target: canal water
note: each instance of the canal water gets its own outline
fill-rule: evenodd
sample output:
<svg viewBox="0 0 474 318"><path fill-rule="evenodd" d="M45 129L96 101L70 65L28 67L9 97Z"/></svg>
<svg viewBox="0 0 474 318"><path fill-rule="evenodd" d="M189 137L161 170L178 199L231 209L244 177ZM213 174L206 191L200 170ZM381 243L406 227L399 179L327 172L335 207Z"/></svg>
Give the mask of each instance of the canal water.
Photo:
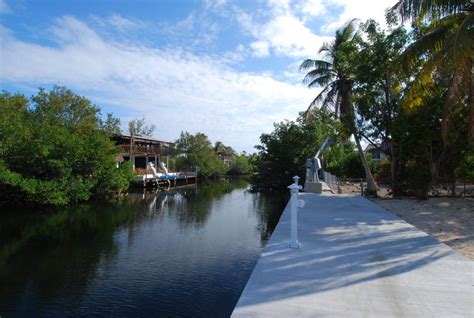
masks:
<svg viewBox="0 0 474 318"><path fill-rule="evenodd" d="M1 318L30 316L44 317L229 317L268 239L275 227L288 199L285 193L254 193L249 190L249 184L243 180L220 180L202 183L185 189L155 193L132 193L126 200L112 204L90 204L57 211L22 210L0 211L0 314Z"/></svg>

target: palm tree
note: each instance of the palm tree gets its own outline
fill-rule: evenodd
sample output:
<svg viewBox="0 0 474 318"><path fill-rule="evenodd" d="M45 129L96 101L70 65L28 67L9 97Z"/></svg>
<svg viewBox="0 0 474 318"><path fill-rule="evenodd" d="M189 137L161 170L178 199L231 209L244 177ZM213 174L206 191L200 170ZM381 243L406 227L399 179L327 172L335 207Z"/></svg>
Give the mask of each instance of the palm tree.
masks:
<svg viewBox="0 0 474 318"><path fill-rule="evenodd" d="M356 25L355 20L351 20L342 28L336 31L335 40L330 43L326 43L320 48L319 52L325 56L328 60L319 60L307 59L300 65L300 70L307 71L303 81L310 88L318 86L323 87L322 91L320 92L309 106L306 112L306 116L309 116L313 107L320 104L322 110L326 110L331 109L335 114L353 135L364 169L368 185L369 192L376 193L377 188L360 143L360 136L355 124L355 118L352 100L352 92L355 67L355 61L357 57L357 43L360 39Z"/></svg>
<svg viewBox="0 0 474 318"><path fill-rule="evenodd" d="M420 61L424 62L416 78L410 88L404 100L405 105L417 106L420 102L420 96L429 95L430 89L435 85L434 74L441 72L451 74L449 80L443 112L442 130L445 143L448 143L448 134L451 124L451 116L455 107L462 105L469 107L469 142L474 145L474 1L470 0L401 0L391 9L404 20L410 19L416 22L421 21L428 24L423 35L406 49L402 56L401 64L409 67Z"/></svg>

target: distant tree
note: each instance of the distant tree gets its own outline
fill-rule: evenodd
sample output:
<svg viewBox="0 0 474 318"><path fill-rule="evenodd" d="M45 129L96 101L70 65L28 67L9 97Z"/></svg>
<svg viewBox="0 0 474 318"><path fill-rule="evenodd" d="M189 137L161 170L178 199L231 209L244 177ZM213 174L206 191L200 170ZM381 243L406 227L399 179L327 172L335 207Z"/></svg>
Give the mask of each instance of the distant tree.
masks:
<svg viewBox="0 0 474 318"><path fill-rule="evenodd" d="M227 174L232 175L245 175L250 174L254 172L254 167L245 152L240 155L237 154L231 157L231 163L227 172Z"/></svg>
<svg viewBox="0 0 474 318"><path fill-rule="evenodd" d="M255 165L256 173L253 179L256 189L285 189L292 180L293 175L298 175L304 179L306 173L305 164L306 160L314 155L326 137L330 137L335 143L323 153L323 164L324 168L341 176L347 170L343 167L347 162L345 158L354 151L353 144L339 142L345 138L346 133L340 122L334 119L334 116L320 110L315 109L311 117L306 119L304 113L295 121L286 121L274 124L274 130L270 133L260 135L260 144L255 147L258 151L257 156L251 156L251 162ZM357 173L356 170L349 173Z"/></svg>
<svg viewBox="0 0 474 318"><path fill-rule="evenodd" d="M134 163L135 161L135 138L138 136L147 136L151 137L153 132L155 128L155 125L147 125L144 117L140 119L135 119L129 122L130 146L130 161Z"/></svg>
<svg viewBox="0 0 474 318"><path fill-rule="evenodd" d="M94 197L106 197L128 189L130 174L126 167L117 169L115 159L118 151L110 140L109 135L101 129L98 115L99 109L88 100L63 87L55 87L49 92L43 89L29 100L22 95L3 92L0 96L0 203L63 205L84 201Z"/></svg>
<svg viewBox="0 0 474 318"><path fill-rule="evenodd" d="M111 136L116 135L120 135L121 131L120 126L120 119L116 117L114 117L112 113L107 113L105 121L101 119L100 120L100 125L101 129Z"/></svg>
<svg viewBox="0 0 474 318"><path fill-rule="evenodd" d="M135 119L129 122L129 132L131 136L137 136L141 135L146 136L152 136L154 130L155 130L156 126L152 124L153 125L147 125L146 122L145 118L140 118L142 119Z"/></svg>
<svg viewBox="0 0 474 318"><path fill-rule="evenodd" d="M225 146L221 141L217 141L214 146L214 150L217 154L221 155L230 156L236 155L236 154L235 150L231 147L229 146Z"/></svg>
<svg viewBox="0 0 474 318"><path fill-rule="evenodd" d="M206 177L219 176L225 174L227 168L224 163L215 152L213 147L207 136L202 133L197 133L193 136L187 132L182 132L179 139L176 142L178 153L180 153L176 160L176 165L177 169L191 168L197 166L199 167L199 172L201 176Z"/></svg>
<svg viewBox="0 0 474 318"><path fill-rule="evenodd" d="M192 144L194 140L194 136L187 132L182 131L179 138L175 141L176 147L178 152L182 154L188 154L192 146Z"/></svg>

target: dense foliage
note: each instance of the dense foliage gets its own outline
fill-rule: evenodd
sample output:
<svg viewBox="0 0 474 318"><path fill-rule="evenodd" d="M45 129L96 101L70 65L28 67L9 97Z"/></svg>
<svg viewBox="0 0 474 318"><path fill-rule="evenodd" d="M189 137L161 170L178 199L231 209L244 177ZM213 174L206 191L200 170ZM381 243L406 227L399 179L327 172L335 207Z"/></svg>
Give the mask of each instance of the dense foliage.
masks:
<svg viewBox="0 0 474 318"><path fill-rule="evenodd" d="M340 176L351 177L361 177L363 173L362 165L352 143L347 140L347 131L329 112L315 110L311 118L307 119L302 114L296 121L286 121L274 124L274 131L268 134L262 134L260 138L261 144L256 146L258 153L255 159L257 173L254 177L254 183L257 189L284 189L292 182L293 175L305 176L306 171L304 166L307 159L314 156L326 137L330 137L334 144L323 153L323 164L327 170ZM355 163L357 169L353 169Z"/></svg>
<svg viewBox="0 0 474 318"><path fill-rule="evenodd" d="M201 177L215 177L227 174L236 175L248 174L253 171L253 167L246 154L239 155L230 147L225 145L218 141L213 147L207 136L202 133L197 133L193 135L187 132L182 132L179 139L176 142L176 147L179 154L175 161L176 170L193 170L197 168Z"/></svg>
<svg viewBox="0 0 474 318"><path fill-rule="evenodd" d="M87 200L93 197L104 197L115 194L128 188L131 170L127 164L117 170L115 160L118 151L111 141L109 133L115 131L118 123L110 114L104 123L99 119L99 109L91 104L89 100L61 87L55 87L50 93L42 89L30 99L18 94L13 95L5 92L0 95L0 203L19 202L35 204L64 205Z"/></svg>
<svg viewBox="0 0 474 318"><path fill-rule="evenodd" d="M303 163L321 144L326 135L331 136L343 126L347 131L346 139L338 139L342 146L335 144L326 156L325 169L343 177L360 175L362 169L370 185L371 174L390 179L393 191L395 195L412 194L425 199L434 186L450 184L453 191L456 180L473 181L474 166L474 63L474 4L470 0L456 1L401 0L387 14L387 29L383 30L372 20L356 25L356 21L351 21L335 33L335 39L321 47L322 59L306 59L299 68L305 71L304 83L311 87L322 88L302 118L296 121L276 124L273 133L262 135L257 161L258 182L265 187L280 187L289 182L292 174L304 175ZM368 160L367 165L360 144L361 140L386 154L388 160L376 165ZM356 159L352 148L347 145L347 137L350 133L354 137L360 157ZM409 33L397 19L413 21ZM334 113L334 121L328 121L320 116L327 111ZM326 128L318 133L310 127L315 122ZM330 158L330 151L341 151L336 158Z"/></svg>

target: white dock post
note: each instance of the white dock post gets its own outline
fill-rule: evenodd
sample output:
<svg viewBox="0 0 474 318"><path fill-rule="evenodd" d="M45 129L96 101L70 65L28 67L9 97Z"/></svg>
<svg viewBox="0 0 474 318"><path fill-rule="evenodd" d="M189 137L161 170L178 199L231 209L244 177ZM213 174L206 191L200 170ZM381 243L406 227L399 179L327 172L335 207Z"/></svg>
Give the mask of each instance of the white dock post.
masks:
<svg viewBox="0 0 474 318"><path fill-rule="evenodd" d="M297 219L298 197L298 193L301 188L302 188L299 184L298 186L298 181L300 178L299 176L295 176L293 177L294 183L287 187L290 189L291 196L290 200L291 218L291 240L289 244L290 249L291 248L295 248L296 249L300 247L300 244L297 238Z"/></svg>

